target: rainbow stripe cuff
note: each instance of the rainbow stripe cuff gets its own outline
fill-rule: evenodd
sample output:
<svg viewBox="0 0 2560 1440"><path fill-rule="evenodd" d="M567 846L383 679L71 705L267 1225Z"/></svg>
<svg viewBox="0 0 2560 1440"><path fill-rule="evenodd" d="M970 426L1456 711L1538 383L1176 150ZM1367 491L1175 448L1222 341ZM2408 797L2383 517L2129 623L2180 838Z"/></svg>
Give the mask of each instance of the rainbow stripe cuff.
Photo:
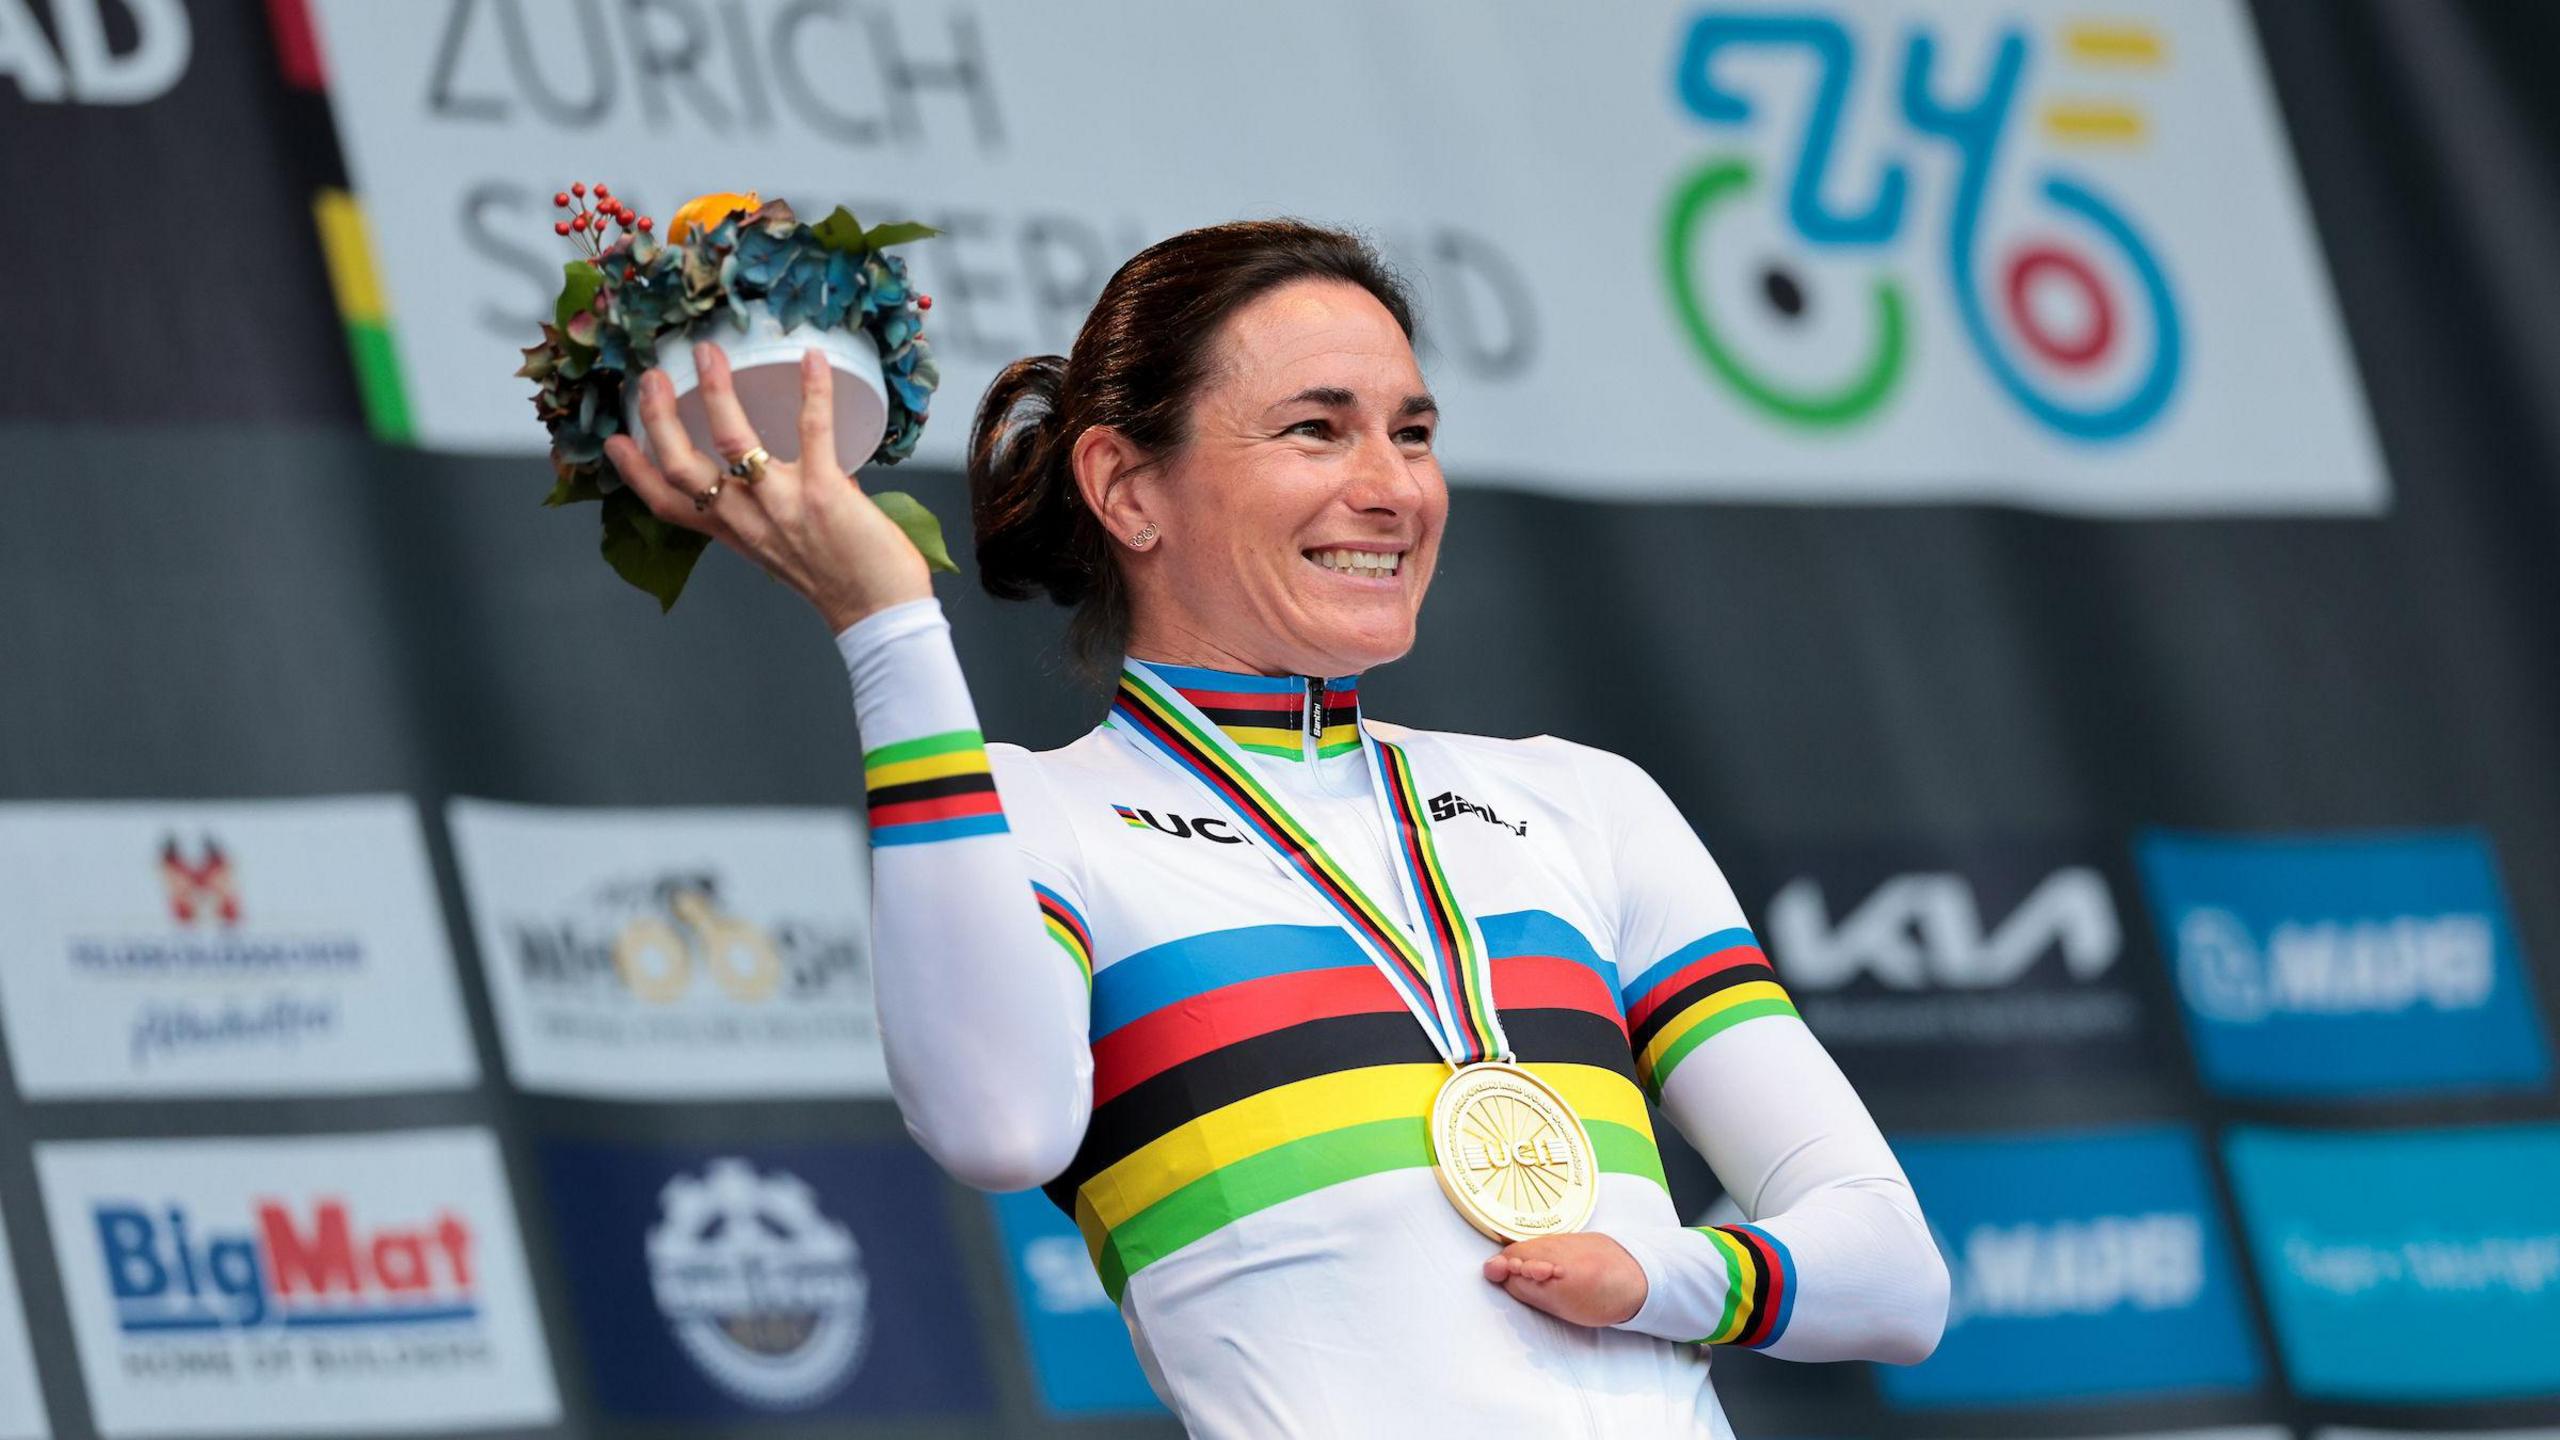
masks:
<svg viewBox="0 0 2560 1440"><path fill-rule="evenodd" d="M1749 1348L1766 1348L1782 1336L1792 1313L1797 1279L1786 1245L1755 1225L1736 1224L1702 1228L1700 1232L1714 1245L1724 1260L1728 1290L1722 1315L1714 1331L1696 1344L1734 1344Z"/></svg>
<svg viewBox="0 0 2560 1440"><path fill-rule="evenodd" d="M1256 753L1296 761L1304 758L1304 682L1295 676L1266 676L1144 661L1139 662L1221 728L1236 747ZM1318 758L1329 758L1359 749L1357 675L1323 679L1320 694L1320 721L1315 751Z"/></svg>
<svg viewBox="0 0 2560 1440"><path fill-rule="evenodd" d="M1077 909L1055 890L1034 881L1032 885L1047 933L1063 949L1082 975L1089 991L1093 981L1092 948L1089 928Z"/></svg>
<svg viewBox="0 0 2560 1440"><path fill-rule="evenodd" d="M864 762L872 845L876 848L1005 833L1008 829L979 729L951 730L889 744L866 753Z"/></svg>
<svg viewBox="0 0 2560 1440"><path fill-rule="evenodd" d="M1710 934L1676 951L1647 970L1623 994L1639 1076L1656 1101L1677 1065L1709 1038L1744 1021L1765 1016L1798 1014L1749 929L1733 927Z"/></svg>

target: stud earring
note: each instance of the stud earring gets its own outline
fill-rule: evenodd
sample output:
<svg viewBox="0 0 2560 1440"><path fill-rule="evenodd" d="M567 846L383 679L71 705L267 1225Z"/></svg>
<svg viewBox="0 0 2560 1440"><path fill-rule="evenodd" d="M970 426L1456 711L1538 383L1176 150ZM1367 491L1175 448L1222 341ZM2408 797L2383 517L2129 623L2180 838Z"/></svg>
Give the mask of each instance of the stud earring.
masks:
<svg viewBox="0 0 2560 1440"><path fill-rule="evenodd" d="M1151 522L1129 538L1129 544L1136 549L1146 549L1158 536L1158 526Z"/></svg>

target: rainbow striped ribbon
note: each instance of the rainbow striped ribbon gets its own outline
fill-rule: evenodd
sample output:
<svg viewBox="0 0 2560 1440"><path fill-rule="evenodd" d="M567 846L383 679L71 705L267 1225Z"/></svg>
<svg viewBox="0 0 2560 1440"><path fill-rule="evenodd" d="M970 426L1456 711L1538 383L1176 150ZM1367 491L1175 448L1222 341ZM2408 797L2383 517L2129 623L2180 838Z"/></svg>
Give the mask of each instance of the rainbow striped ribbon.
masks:
<svg viewBox="0 0 2560 1440"><path fill-rule="evenodd" d="M1401 748L1370 735L1364 721L1359 727L1389 835L1396 837L1397 876L1423 925L1432 952L1427 957L1334 860L1306 826L1256 778L1230 739L1183 697L1132 663L1125 663L1111 717L1157 755L1204 786L1254 834L1281 868L1303 880L1333 909L1432 1035L1437 1049L1456 1066L1490 1058L1511 1059L1492 997L1489 970L1479 939L1458 902L1432 840L1428 814Z"/></svg>

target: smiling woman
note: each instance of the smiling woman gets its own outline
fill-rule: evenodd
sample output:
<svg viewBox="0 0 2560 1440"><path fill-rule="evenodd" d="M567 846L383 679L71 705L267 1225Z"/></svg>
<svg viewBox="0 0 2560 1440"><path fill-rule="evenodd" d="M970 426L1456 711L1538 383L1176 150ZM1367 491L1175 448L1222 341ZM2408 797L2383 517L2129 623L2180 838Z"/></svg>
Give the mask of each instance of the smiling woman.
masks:
<svg viewBox="0 0 2560 1440"><path fill-rule="evenodd" d="M692 452L654 370L640 402L663 472L618 436L608 453L661 519L707 529L806 595L837 633L866 750L877 1006L893 1088L911 1134L955 1177L988 1189L1042 1188L1076 1223L1155 1388L1195 1436L1730 1436L1698 1347L1739 1343L1785 1359L1919 1361L1937 1344L1948 1278L1903 1172L1855 1094L1795 1013L1715 862L1663 791L1631 760L1547 735L1517 741L1400 726L1363 713L1360 674L1411 649L1450 507L1403 287L1355 236L1272 220L1188 231L1134 256L1107 284L1069 354L1016 361L983 398L968 452L980 579L996 595L1071 604L1080 654L1118 659L1113 706L1086 736L1044 753L985 741L923 560L835 462L827 367L805 367L801 457L724 488L720 460ZM1702 1150L1743 1219L1686 1229L1667 1195L1648 1100ZM723 456L755 448L716 347L703 347L702 386Z"/></svg>

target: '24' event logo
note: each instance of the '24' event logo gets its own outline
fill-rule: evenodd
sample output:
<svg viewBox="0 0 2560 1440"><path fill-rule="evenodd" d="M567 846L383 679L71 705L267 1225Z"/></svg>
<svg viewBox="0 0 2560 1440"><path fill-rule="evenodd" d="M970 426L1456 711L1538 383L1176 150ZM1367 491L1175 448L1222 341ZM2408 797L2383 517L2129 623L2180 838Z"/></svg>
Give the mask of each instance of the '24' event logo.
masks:
<svg viewBox="0 0 2560 1440"><path fill-rule="evenodd" d="M1751 158L1720 154L1694 167L1672 189L1663 254L1671 295L1689 336L1716 379L1769 418L1821 431L1869 420L1904 380L1914 346L1910 271L1933 264L1975 359L2014 404L2051 432L2084 443L2116 442L2144 430L2173 399L2181 369L2181 322L2169 278L2153 246L2113 199L2032 146L2037 134L2057 145L2124 146L2139 142L2146 126L2138 109L2104 101L2047 103L2033 128L2019 124L2031 64L2042 57L2025 26L1997 29L1974 96L1948 96L1939 38L1927 24L1914 26L1902 47L1893 108L1907 133L1883 147L1880 168L1847 188L1834 173L1860 58L1857 40L1840 21L1817 13L1710 13L1691 23L1675 72L1679 99L1691 116L1714 130L1749 129L1755 118L1754 101L1718 80L1717 59L1755 53L1796 62L1785 74L1811 73L1813 87L1783 192L1783 223L1791 242L1817 258L1874 262L1860 347L1844 372L1810 378L1753 365L1736 342L1748 333L1741 316L1714 313L1738 291L1713 285L1705 265L1736 206L1776 202ZM2077 24L2060 27L2058 50L2065 61L2100 73L2138 71L2160 64L2165 50L2157 33L2140 26ZM2049 221L1994 257L1986 237L1985 211L2004 150L2024 149L2027 202ZM1775 344L1806 322L1812 296L1787 265L1773 262L1757 276L1758 332ZM1923 155L1951 163L1943 235L1915 238L1915 172ZM2047 232L2062 229L2103 243L2111 261ZM2140 309L2130 313L2111 276L2130 276ZM2055 298L2076 323L2056 323Z"/></svg>

